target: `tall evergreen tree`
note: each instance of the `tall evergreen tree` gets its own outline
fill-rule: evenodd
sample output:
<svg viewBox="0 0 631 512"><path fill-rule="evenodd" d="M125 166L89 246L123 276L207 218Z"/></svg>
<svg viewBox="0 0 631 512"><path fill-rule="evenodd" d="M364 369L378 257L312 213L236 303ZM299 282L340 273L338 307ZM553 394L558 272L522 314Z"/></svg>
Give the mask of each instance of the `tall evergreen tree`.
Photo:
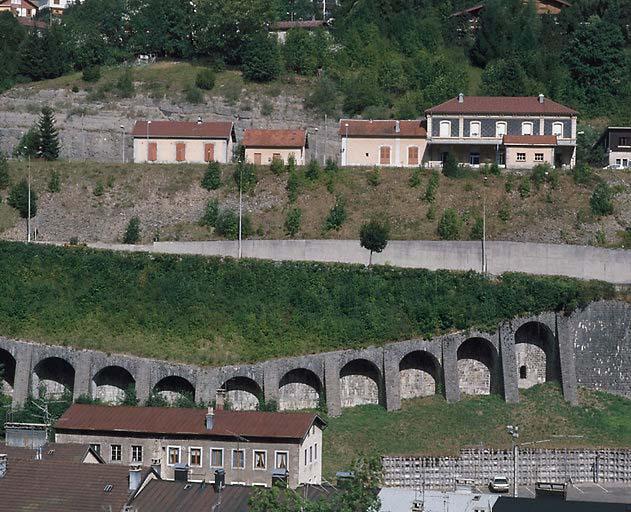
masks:
<svg viewBox="0 0 631 512"><path fill-rule="evenodd" d="M59 141L58 132L55 126L55 119L53 111L50 107L43 107L41 113L40 118L37 125L39 133L40 139L39 153L38 156L46 160L58 160L60 147Z"/></svg>

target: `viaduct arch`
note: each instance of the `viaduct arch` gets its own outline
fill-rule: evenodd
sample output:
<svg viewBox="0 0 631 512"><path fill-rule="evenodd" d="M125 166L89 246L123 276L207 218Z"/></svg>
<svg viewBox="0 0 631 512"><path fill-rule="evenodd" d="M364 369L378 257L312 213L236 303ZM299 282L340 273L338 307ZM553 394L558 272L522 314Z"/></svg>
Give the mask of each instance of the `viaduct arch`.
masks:
<svg viewBox="0 0 631 512"><path fill-rule="evenodd" d="M214 368L170 363L144 358L44 345L0 337L1 386L5 393L12 395L15 406L23 403L29 395L72 393L75 398L85 394L109 403L120 403L129 389L133 388L140 403L145 403L152 394L158 394L172 404L185 397L200 403L212 403L217 389L223 388L233 409L257 409L263 401L276 401L280 410L326 408L330 415L339 415L343 408L367 404L380 405L389 410L400 409L401 401L437 394L443 395L449 402L458 401L463 395L496 393L509 402L518 402L520 389L551 380L561 381L564 397L575 404L577 386L576 367L577 347L603 325L602 316L611 321L624 317L625 326L617 329L628 345L631 358L631 305L603 302L591 307L597 312L577 312L570 316L554 313L515 319L500 324L494 332L461 332L438 337L431 340L415 339L357 350L346 350L313 355L273 360L255 364ZM587 332L584 319L599 315ZM608 314L608 308L619 310L615 315Z"/></svg>

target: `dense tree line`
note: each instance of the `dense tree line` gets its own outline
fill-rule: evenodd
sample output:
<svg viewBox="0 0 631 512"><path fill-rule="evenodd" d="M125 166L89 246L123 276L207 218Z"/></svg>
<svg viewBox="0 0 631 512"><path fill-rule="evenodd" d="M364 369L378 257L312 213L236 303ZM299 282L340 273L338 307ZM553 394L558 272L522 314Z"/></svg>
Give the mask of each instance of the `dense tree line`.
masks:
<svg viewBox="0 0 631 512"><path fill-rule="evenodd" d="M371 117L417 117L425 108L462 92L498 95L545 94L578 109L586 116L608 115L618 122L629 122L631 111L631 68L628 55L631 44L631 3L618 0L575 0L557 16L538 16L533 0L486 0L476 31L470 29L468 19L451 15L459 9L473 5L474 0L343 0L329 13L334 20L330 31L290 31L282 48L267 30L276 19L322 17L320 2L281 0L172 0L86 0L67 9L60 23L45 32L27 31L8 14L0 16L0 78L0 90L19 80L37 80L58 76L66 72L129 61L139 54L153 54L159 58L198 59L219 66L239 66L249 80L264 81L277 79L283 72L319 77L306 104L325 113L343 112Z"/></svg>

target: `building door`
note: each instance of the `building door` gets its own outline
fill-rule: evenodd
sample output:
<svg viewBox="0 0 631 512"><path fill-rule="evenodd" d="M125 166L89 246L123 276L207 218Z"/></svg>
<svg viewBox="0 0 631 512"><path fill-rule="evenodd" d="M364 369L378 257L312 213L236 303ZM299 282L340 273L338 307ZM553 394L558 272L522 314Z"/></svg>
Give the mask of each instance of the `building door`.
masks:
<svg viewBox="0 0 631 512"><path fill-rule="evenodd" d="M185 161L186 157L185 150L185 143L179 142L180 143L176 143L176 160L177 162L181 162Z"/></svg>
<svg viewBox="0 0 631 512"><path fill-rule="evenodd" d="M392 149L388 146L382 146L380 149L380 164L383 165L390 165L391 162L390 157L390 149Z"/></svg>
<svg viewBox="0 0 631 512"><path fill-rule="evenodd" d="M210 143L206 143L204 146L204 157L206 162L209 162L214 161L214 144Z"/></svg>
<svg viewBox="0 0 631 512"><path fill-rule="evenodd" d="M412 166L413 165L415 166L419 164L419 147L417 146L411 146L409 147L408 148L408 165Z"/></svg>
<svg viewBox="0 0 631 512"><path fill-rule="evenodd" d="M151 142L149 143L148 144L148 156L147 160L151 162L155 162L157 159L157 143L155 142Z"/></svg>
<svg viewBox="0 0 631 512"><path fill-rule="evenodd" d="M254 164L257 165L261 165L262 163L262 154L260 153L254 153Z"/></svg>

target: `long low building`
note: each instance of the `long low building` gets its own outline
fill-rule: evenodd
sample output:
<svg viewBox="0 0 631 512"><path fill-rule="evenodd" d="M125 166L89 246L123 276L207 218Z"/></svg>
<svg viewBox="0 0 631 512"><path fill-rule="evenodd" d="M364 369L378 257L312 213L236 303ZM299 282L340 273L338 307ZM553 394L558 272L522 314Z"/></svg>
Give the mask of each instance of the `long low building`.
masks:
<svg viewBox="0 0 631 512"><path fill-rule="evenodd" d="M132 131L133 142L134 162L139 163L205 163L213 161L226 164L232 160L233 152L233 147L236 141L235 129L233 122L204 122L200 119L196 122L172 121L137 121Z"/></svg>
<svg viewBox="0 0 631 512"><path fill-rule="evenodd" d="M286 164L291 156L294 158L296 165L305 165L306 161L306 151L308 148L308 138L306 130L302 129L288 130L264 129L245 129L243 137L243 145L245 152L245 158L247 162L257 165L268 165L274 160L279 160Z"/></svg>

